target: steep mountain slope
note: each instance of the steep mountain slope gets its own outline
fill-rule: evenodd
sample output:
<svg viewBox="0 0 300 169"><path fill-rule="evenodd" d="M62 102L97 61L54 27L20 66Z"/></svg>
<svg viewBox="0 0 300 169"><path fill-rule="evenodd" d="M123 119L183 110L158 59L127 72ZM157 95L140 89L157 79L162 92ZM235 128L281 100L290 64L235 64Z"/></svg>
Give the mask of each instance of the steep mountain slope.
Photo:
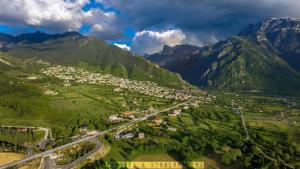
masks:
<svg viewBox="0 0 300 169"><path fill-rule="evenodd" d="M274 18L270 19L267 19L262 22L249 26L238 35L249 39L254 42L263 49L271 51L277 54L284 60L288 62L292 67L298 71L300 71L300 18Z"/></svg>
<svg viewBox="0 0 300 169"><path fill-rule="evenodd" d="M93 37L86 37L74 32L70 32L62 34L52 35L39 32L24 34L13 38L11 45L2 47L7 54L20 59L34 58L44 60L56 64L80 65L94 70L101 71L123 77L139 80L145 80L154 81L160 84L167 85L178 86L186 84L180 77L179 75L169 72L160 68L141 57L135 56L130 53L112 45L109 45L104 42Z"/></svg>
<svg viewBox="0 0 300 169"><path fill-rule="evenodd" d="M214 59L214 57L207 57L203 55L203 52L207 49L189 45L179 45L174 47L164 46L162 52L147 56L145 57L149 60L155 63L156 63L162 67L167 69L173 72L179 73L185 80L195 85L202 86L203 86L203 82L201 79L201 77L206 70L207 70Z"/></svg>
<svg viewBox="0 0 300 169"><path fill-rule="evenodd" d="M283 90L286 91L292 89L299 90L300 78L299 74L277 56L271 53L266 53L246 39L238 37L233 37L228 39L226 44L222 45L220 49L214 52L210 57L215 57L216 59L202 77L203 81L207 82L206 86L212 88L232 90L243 90L250 91L248 90L271 91L279 91Z"/></svg>
<svg viewBox="0 0 300 169"><path fill-rule="evenodd" d="M172 47L165 45L160 53L158 53L151 55L147 55L145 56L146 58L149 57L149 60L163 66L166 65L166 66L173 62L175 62L189 58L193 56L194 55L199 54L201 48L199 47L186 44L182 45L179 45Z"/></svg>
<svg viewBox="0 0 300 169"><path fill-rule="evenodd" d="M298 29L300 21L296 19L284 19L280 18L265 21L256 25L251 25L243 31L237 36L230 37L226 41L222 41L216 44L199 48L187 45L168 48L167 52L165 51L148 56L147 59L154 62L167 69L181 74L184 79L191 83L200 87L204 87L214 89L228 90L251 91L255 90L260 91L295 91L300 89L299 56L300 46L297 46L300 42ZM268 25L271 21L282 24L269 24L268 29L263 25Z"/></svg>

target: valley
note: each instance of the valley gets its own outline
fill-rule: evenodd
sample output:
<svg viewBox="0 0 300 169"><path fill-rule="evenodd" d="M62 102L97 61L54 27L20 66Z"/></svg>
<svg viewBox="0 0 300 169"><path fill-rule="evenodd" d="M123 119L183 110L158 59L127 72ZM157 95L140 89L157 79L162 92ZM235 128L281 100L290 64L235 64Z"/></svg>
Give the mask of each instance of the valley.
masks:
<svg viewBox="0 0 300 169"><path fill-rule="evenodd" d="M172 47L165 46L163 51L147 57L150 61L118 48L93 37L87 37L75 32L52 35L40 32L30 33L1 39L0 69L0 154L6 157L0 159L0 169L15 168L61 168L65 169L74 168L91 169L122 168L124 164L143 163L150 165L165 163L172 163L182 168L211 169L242 169L246 168L285 169L298 169L300 165L300 122L299 73L297 67L275 50L266 50L264 45L254 39L255 35L264 33L267 40L272 40L265 31L272 31L274 25L295 22L295 20L279 19L278 23L271 20L262 22L271 24L270 28L249 35L247 29L255 32L251 26L237 36L233 36L223 41L202 47L187 45L179 45ZM198 168L193 165L199 164Z"/></svg>
<svg viewBox="0 0 300 169"><path fill-rule="evenodd" d="M110 146L110 151L103 157L90 162L83 159L75 164L83 168L102 168L107 165L115 165L112 161L116 162L142 160L145 155L157 157L161 154L166 154L174 159L162 158L163 161L185 161L204 162L204 166L214 168L232 166L236 168L242 168L246 165L251 166L254 162L258 165L274 165L268 157L281 160L280 165L287 164L293 167L298 164L297 149L300 143L296 141L299 137L299 124L300 118L299 99L291 97L276 97L234 93L225 93L206 91L198 91L192 88L190 90L174 89L159 86L154 83L130 80L100 73L94 73L78 67L53 66L49 63L37 70L33 71L24 66L18 68L12 67L5 71L5 78L10 79L15 93L19 90L33 98L20 108L12 109L7 107L1 102L1 125L11 125L40 126L51 129L53 139L48 139L46 149L34 148L32 153L40 156L31 156L41 161L40 157L47 156L44 152L49 153L56 152L60 149L65 149L63 156L68 157L68 147L72 148L76 144L95 138L103 143L103 147ZM12 149L4 151L23 153L27 152L27 146L30 141L29 137L21 142L16 142L8 139L5 144L12 144ZM235 110L237 108L243 112L245 124L249 133L250 140L246 137L241 117ZM115 139L117 133L124 134L133 133L133 138ZM122 116L122 112L132 112L134 119L127 119ZM36 64L36 61L19 61L17 65ZM116 116L124 120L112 123L108 118ZM186 106L182 105L179 112L173 115L172 111L179 111L174 106L180 105L188 101ZM47 165L69 164L58 161L54 163L50 161ZM39 108L35 107L36 103L43 106L43 113L39 112ZM44 137L44 131L36 136L38 141ZM26 109L26 104L31 104L30 109ZM157 114L156 110L162 110L161 115ZM274 145L279 145L275 153ZM16 144L20 148L13 148ZM256 152L259 148L263 152ZM257 157L262 161L255 161ZM141 132L145 136L139 136ZM87 149L85 153L92 151ZM30 88L26 87L30 83Z"/></svg>

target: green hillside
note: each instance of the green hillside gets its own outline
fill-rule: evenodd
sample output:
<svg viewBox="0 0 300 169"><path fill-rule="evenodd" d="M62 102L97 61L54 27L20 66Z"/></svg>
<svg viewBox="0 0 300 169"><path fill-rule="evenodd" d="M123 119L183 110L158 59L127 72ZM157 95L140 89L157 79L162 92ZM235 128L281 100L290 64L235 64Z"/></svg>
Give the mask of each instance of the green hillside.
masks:
<svg viewBox="0 0 300 169"><path fill-rule="evenodd" d="M33 38L28 35L22 38L15 38L20 39L15 45L6 51L7 54L17 58L24 59L32 58L44 60L56 64L79 65L84 65L95 70L115 75L126 78L138 80L153 81L163 85L172 86L180 86L186 84L182 80L179 75L167 71L160 68L140 57L134 55L115 46L109 45L102 41L92 37L87 37L70 34L69 36L63 35L53 35L52 39L50 34L43 39L37 39L38 43L35 43ZM38 34L33 32L32 36L35 34Z"/></svg>
<svg viewBox="0 0 300 169"><path fill-rule="evenodd" d="M7 54L0 53L0 125L40 126L48 127L52 129L54 137L67 137L79 133L80 126L87 125L92 129L103 130L111 126L107 121L108 117L113 114L118 114L125 111L129 111L144 110L150 107L157 108L173 105L173 101L165 98L160 98L143 94L129 90L115 91L115 86L104 84L88 84L90 83L79 84L73 83L69 86L64 86L65 81L55 78L46 76L41 73L41 68L51 67L48 63L33 59L17 59ZM80 66L94 69L98 67L90 67L89 65L81 63ZM53 95L46 94L46 91L54 91L59 94ZM33 79L30 77L39 77Z"/></svg>
<svg viewBox="0 0 300 169"><path fill-rule="evenodd" d="M274 54L270 53L264 52L249 41L245 39L237 37L234 37L229 40L231 45L226 45L221 48L209 57L214 57L213 55L218 55L217 59L212 64L209 71L206 76L207 82L207 86L210 88L233 90L249 91L253 90L266 91L280 91L295 90L299 90L300 84L300 77L299 73L292 69L289 65Z"/></svg>

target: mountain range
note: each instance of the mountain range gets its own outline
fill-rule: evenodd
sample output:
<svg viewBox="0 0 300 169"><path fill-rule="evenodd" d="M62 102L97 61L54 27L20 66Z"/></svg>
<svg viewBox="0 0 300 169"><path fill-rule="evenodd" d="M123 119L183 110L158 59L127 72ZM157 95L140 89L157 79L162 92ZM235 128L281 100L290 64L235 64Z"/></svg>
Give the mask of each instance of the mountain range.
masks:
<svg viewBox="0 0 300 169"><path fill-rule="evenodd" d="M214 44L199 47L186 44L172 47L168 46L164 46L161 52L144 56L149 60L166 69L180 74L182 78L192 84L202 88L225 90L244 91L270 91L274 92L293 91L299 91L300 87L300 19L294 18L271 18L258 23L249 25L236 36L232 36L227 39Z"/></svg>
<svg viewBox="0 0 300 169"><path fill-rule="evenodd" d="M60 34L51 35L37 31L33 33L27 33L16 36L9 35L1 33L0 36L0 49L1 53L11 57L24 60L29 59L43 60L53 64L79 66L84 66L85 68L107 73L121 77L136 80L141 80L157 82L159 84L167 86L186 86L187 83L181 79L179 75L163 69L139 56L136 56L113 45L110 45L105 42L94 37L88 37L76 32L68 32Z"/></svg>
<svg viewBox="0 0 300 169"><path fill-rule="evenodd" d="M248 91L279 92L290 91L294 92L300 90L300 19L294 18L270 18L256 24L251 24L238 34L215 44L211 44L201 47L185 44L172 47L168 46L164 46L161 52L145 56L145 58L140 57L116 47L94 37L88 37L76 32L69 32L53 35L40 32L27 33L16 36L0 33L0 49L1 53L14 58L21 59L34 59L43 60L54 64L83 66L88 69L107 73L126 78L137 80L153 81L163 85L175 87L186 85L186 81L201 88L222 90L239 91Z"/></svg>

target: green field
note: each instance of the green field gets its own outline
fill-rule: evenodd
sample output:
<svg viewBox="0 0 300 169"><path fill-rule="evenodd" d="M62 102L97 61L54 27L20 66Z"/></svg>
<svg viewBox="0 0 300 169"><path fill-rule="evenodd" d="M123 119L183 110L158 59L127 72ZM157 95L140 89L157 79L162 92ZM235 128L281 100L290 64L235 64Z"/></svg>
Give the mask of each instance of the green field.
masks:
<svg viewBox="0 0 300 169"><path fill-rule="evenodd" d="M160 126L152 125L153 122L149 120L139 125L138 129L131 130L133 133L144 132L146 136L144 140L137 138L117 141L115 140L111 142L112 148L111 152L103 159L85 166L99 168L103 167L103 162L124 161L134 161L144 157L148 157L155 160L163 154L174 159L181 161L186 161L203 160L206 164L206 168L250 168L254 167L261 168L282 168L286 167L278 161L285 161L285 163L295 166L299 165L299 139L300 130L299 123L294 124L294 121L298 121L300 113L297 105L287 107L291 101L286 102L285 98L277 97L243 95L235 94L228 94L216 95L216 99L214 103L203 103L197 108L191 108L185 111L178 117L168 117L166 113L160 117L165 121ZM245 140L246 136L241 123L241 117L232 110L232 105L239 106L244 113L246 124L250 134L250 140ZM277 118L277 111L287 111L288 116L288 120ZM263 152L270 157L278 160L276 164L264 157L256 148L262 149ZM167 130L168 127L177 128L176 132ZM297 99L293 99L292 102L297 102ZM290 120L292 123L286 123Z"/></svg>
<svg viewBox="0 0 300 169"><path fill-rule="evenodd" d="M161 114L162 124L156 126L151 119L141 123L128 131L137 134L142 132L146 135L144 139L136 138L120 140L113 139L113 134L104 137L111 148L110 152L104 158L97 160L90 164L86 164L83 168L103 168L104 162L132 161L150 155L158 157L162 154L178 161L187 162L202 159L215 168L283 168L286 163L294 166L299 165L300 157L300 99L291 97L254 95L234 93L209 92L205 94L195 94L204 99L213 98L211 102L203 102L197 107L190 107L177 117L169 117L167 113ZM50 143L47 148L51 148L69 142L71 136L79 135L80 126L87 126L89 130L104 130L113 126L107 119L111 115L127 111L135 112L137 116L144 116L143 111L151 107L155 109L162 109L179 103L165 99L147 96L142 94L126 90L115 92L113 86L90 84L73 84L64 87L64 81L54 78L44 77L35 69L31 69L29 60L27 64L23 62L15 69L0 65L0 119L0 125L18 125L44 127L51 128L55 140ZM3 134L0 139L11 146L17 145L27 147L20 143L16 143L15 139L25 142L35 141L41 137L41 133L31 136L9 137L10 134ZM244 113L246 126L251 139L247 140L242 124L240 115L234 112L232 108L238 108ZM47 90L56 91L56 95L45 95ZM42 77L34 80L27 79L34 75ZM267 159L261 152L277 161ZM175 128L176 132L169 129Z"/></svg>

